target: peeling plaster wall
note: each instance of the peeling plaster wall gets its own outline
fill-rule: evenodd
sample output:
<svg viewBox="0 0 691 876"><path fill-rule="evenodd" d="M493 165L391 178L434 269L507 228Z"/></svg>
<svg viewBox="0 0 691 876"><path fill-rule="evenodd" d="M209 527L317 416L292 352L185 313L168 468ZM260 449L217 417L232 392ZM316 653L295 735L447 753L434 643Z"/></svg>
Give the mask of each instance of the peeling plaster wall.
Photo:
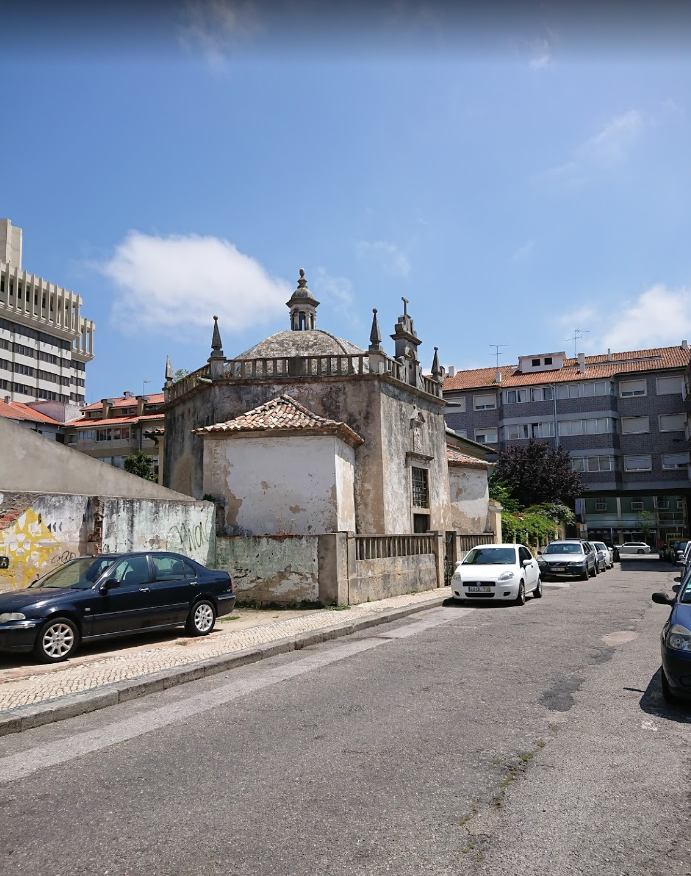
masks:
<svg viewBox="0 0 691 876"><path fill-rule="evenodd" d="M477 534L486 531L489 525L489 499L487 469L452 464L448 466L451 504L447 520L447 529L454 529L462 534Z"/></svg>
<svg viewBox="0 0 691 876"><path fill-rule="evenodd" d="M43 494L19 492L0 493L0 555L9 558L9 568L0 570L0 590L21 589L52 568L76 556L88 554L157 548L180 551L206 564L212 562L215 552L215 507L210 503L177 502L133 499L114 499L82 495Z"/></svg>
<svg viewBox="0 0 691 876"><path fill-rule="evenodd" d="M217 568L228 571L231 576L238 600L280 603L288 605L304 602L317 602L319 598L318 536L231 537L219 536L217 540Z"/></svg>
<svg viewBox="0 0 691 876"><path fill-rule="evenodd" d="M352 449L335 436L291 436L268 435L255 437L210 438L205 441L204 475L203 490L225 505L225 533L231 535L272 535L286 533L316 534L337 531L340 519L346 529L354 529L353 469L354 457Z"/></svg>

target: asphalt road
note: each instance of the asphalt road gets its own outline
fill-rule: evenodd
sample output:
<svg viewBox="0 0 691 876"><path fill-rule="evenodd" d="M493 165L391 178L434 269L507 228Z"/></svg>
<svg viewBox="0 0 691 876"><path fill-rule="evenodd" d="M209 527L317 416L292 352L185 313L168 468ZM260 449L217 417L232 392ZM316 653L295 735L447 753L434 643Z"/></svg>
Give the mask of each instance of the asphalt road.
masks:
<svg viewBox="0 0 691 876"><path fill-rule="evenodd" d="M691 873L689 772L691 709L665 707L659 689L659 632L669 609L650 603L650 592L671 587L675 571L653 559L635 557L594 580L545 589L545 596L522 607L446 607L364 633L272 659L79 718L0 739L0 875L11 874L266 874L519 874L623 876Z"/></svg>

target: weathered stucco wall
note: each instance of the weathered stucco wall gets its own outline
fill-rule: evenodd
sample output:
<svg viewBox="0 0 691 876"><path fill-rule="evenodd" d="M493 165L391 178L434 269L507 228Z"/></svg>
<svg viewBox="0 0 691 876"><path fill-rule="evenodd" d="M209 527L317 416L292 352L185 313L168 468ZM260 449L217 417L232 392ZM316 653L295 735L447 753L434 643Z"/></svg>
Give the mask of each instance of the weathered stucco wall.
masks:
<svg viewBox="0 0 691 876"><path fill-rule="evenodd" d="M238 599L266 603L294 604L319 601L319 577L318 536L302 536L233 537L219 536L216 543L217 551L216 568L228 571L231 576Z"/></svg>
<svg viewBox="0 0 691 876"><path fill-rule="evenodd" d="M128 550L161 549L180 551L206 564L213 560L215 553L215 508L211 503L177 502L158 502L154 500L114 499L83 495L49 495L19 492L0 493L0 556L8 557L9 567L0 571L0 590L21 589L51 568L79 555Z"/></svg>
<svg viewBox="0 0 691 876"><path fill-rule="evenodd" d="M229 535L257 535L290 533L313 534L336 531L341 519L346 529L354 529L353 475L354 457L352 449L334 436L299 436L264 435L255 437L236 436L205 439L203 491L225 505L225 533ZM350 515L339 508L339 498L351 511Z"/></svg>
<svg viewBox="0 0 691 876"><path fill-rule="evenodd" d="M157 484L103 463L69 447L43 437L4 418L0 418L0 492L40 492L49 494L88 495L96 492L100 495L134 498L170 499L180 501L186 498Z"/></svg>
<svg viewBox="0 0 691 876"><path fill-rule="evenodd" d="M435 555L419 555L414 556L356 561L355 574L350 577L349 586L349 604L356 604L414 592L437 588L437 561Z"/></svg>
<svg viewBox="0 0 691 876"><path fill-rule="evenodd" d="M461 534L474 534L484 532L490 524L488 513L489 499L487 469L450 464L449 469L449 477L451 506L448 512L446 530L454 529Z"/></svg>

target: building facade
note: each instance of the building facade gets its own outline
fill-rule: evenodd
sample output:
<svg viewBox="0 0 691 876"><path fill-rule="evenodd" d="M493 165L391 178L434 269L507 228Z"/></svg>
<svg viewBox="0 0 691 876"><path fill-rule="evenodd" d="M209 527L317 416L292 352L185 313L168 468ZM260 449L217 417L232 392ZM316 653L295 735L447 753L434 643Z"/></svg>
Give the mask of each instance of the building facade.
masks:
<svg viewBox="0 0 691 876"><path fill-rule="evenodd" d="M28 402L43 400L65 403L83 404L85 400L85 366L93 357L94 322L81 316L82 297L22 269L22 229L13 227L9 219L0 219L0 393L9 396L11 401Z"/></svg>
<svg viewBox="0 0 691 876"><path fill-rule="evenodd" d="M536 439L568 450L573 469L580 473L587 490L576 508L584 532L593 538L615 541L643 538L653 544L662 537L688 534L687 499L691 491L685 381L690 355L686 340L680 346L592 356L568 357L562 352L519 357L518 365L455 372L444 381L444 396L449 404L446 416L448 426L461 435L499 451Z"/></svg>

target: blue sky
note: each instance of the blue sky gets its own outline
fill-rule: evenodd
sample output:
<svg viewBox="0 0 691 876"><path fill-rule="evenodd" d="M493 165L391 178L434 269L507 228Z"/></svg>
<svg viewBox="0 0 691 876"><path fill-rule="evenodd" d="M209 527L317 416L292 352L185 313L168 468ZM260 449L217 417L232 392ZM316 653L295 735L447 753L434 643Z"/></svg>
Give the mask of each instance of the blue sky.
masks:
<svg viewBox="0 0 691 876"><path fill-rule="evenodd" d="M218 314L226 357L235 356L269 334L288 328L287 302L302 266L320 305L317 325L366 348L374 306L385 334L391 333L405 295L420 338L422 366L429 370L436 345L443 364L466 369L494 364L493 344L503 345L500 363L516 362L518 355L565 350L573 356L575 328L584 332L577 348L588 353L676 344L691 336L691 52L691 19L680 4L659 3L645 15L628 5L597 5L587 14L549 3L481 7L381 2L377 8L344 3L337 15L308 0L271 4L216 0L183 4L26 4L8 14L0 62L5 88L1 214L24 229L24 268L81 294L84 314L96 322L96 358L87 368L87 400L161 388L166 354L177 368L197 369L208 357L214 314Z"/></svg>

